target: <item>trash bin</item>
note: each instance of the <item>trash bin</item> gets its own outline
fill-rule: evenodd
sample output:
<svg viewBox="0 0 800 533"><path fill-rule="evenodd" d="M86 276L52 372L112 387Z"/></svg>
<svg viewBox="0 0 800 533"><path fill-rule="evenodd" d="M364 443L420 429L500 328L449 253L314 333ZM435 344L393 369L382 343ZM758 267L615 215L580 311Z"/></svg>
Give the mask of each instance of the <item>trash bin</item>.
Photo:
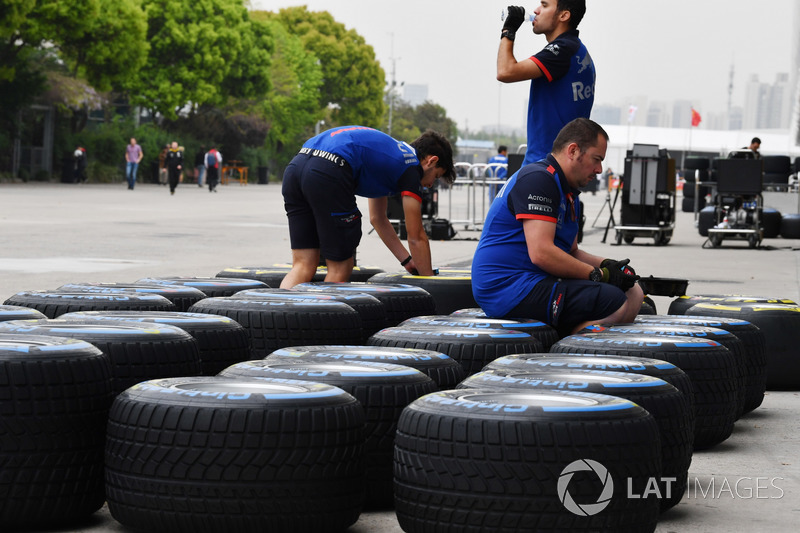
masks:
<svg viewBox="0 0 800 533"><path fill-rule="evenodd" d="M258 166L257 169L258 180L258 184L268 184L268 167L264 166Z"/></svg>

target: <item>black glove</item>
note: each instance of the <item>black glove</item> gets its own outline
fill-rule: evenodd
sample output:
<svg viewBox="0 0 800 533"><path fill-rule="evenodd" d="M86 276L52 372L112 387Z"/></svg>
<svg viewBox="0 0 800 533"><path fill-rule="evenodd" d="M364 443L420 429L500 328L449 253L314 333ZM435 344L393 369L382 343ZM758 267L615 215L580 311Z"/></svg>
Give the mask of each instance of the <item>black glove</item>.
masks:
<svg viewBox="0 0 800 533"><path fill-rule="evenodd" d="M523 23L525 14L525 8L518 6L508 6L508 13L503 26L503 30L508 30L515 33Z"/></svg>
<svg viewBox="0 0 800 533"><path fill-rule="evenodd" d="M626 291L633 287L639 276L633 274L629 274L625 272L629 258L621 261L616 261L609 264L614 266L601 267L600 269L602 273L602 282L611 284L619 288L624 291Z"/></svg>
<svg viewBox="0 0 800 533"><path fill-rule="evenodd" d="M635 276L636 274L634 269L628 265L630 259L625 259L621 261L613 260L615 259L606 258L601 262L600 267L605 268L622 270L625 274L629 274Z"/></svg>

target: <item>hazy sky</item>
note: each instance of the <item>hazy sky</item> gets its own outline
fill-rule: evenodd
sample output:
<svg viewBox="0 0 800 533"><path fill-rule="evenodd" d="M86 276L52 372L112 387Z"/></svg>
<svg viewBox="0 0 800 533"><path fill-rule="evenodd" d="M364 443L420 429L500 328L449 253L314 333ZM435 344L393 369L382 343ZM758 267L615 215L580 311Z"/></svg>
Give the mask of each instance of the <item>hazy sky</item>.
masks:
<svg viewBox="0 0 800 533"><path fill-rule="evenodd" d="M669 0L587 0L587 13L579 28L597 68L596 104L617 104L626 107L639 94L651 101L689 100L700 113L721 112L727 108L729 71L735 65L733 106L744 104L745 84L753 73L763 82L774 82L776 73L789 72L792 61L793 29L797 0ZM443 106L460 127L474 129L499 123L518 127L524 124L528 82L504 85L496 81L496 55L501 28L500 13L509 0L306 0L251 0L252 8L274 11L293 5L307 5L311 11L329 11L336 20L357 31L372 47L390 80L394 57L397 82L429 85L429 99ZM533 35L524 23L515 41L515 54L518 60L536 53L547 44L544 37ZM529 1L520 4L533 10L539 3Z"/></svg>

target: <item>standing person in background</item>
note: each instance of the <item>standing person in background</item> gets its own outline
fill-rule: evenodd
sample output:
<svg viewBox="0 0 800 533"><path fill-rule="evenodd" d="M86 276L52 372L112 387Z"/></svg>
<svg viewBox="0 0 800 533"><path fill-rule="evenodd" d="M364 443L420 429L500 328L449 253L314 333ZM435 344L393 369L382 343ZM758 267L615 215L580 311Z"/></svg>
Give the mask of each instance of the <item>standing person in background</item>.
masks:
<svg viewBox="0 0 800 533"><path fill-rule="evenodd" d="M126 146L126 176L129 190L133 190L136 183L136 175L139 164L143 157L143 152L140 145L138 145L135 138L131 138L129 145Z"/></svg>
<svg viewBox="0 0 800 533"><path fill-rule="evenodd" d="M759 151L761 143L760 138L754 137L751 141L750 145L741 149L746 150L751 150L754 159L761 159L761 155Z"/></svg>
<svg viewBox="0 0 800 533"><path fill-rule="evenodd" d="M205 174L205 157L206 151L204 146L200 146L198 152L196 152L194 162L197 181L198 187L202 187Z"/></svg>
<svg viewBox="0 0 800 533"><path fill-rule="evenodd" d="M518 62L514 56L513 49L516 33L522 24L525 14L524 8L517 6L508 6L508 13L502 30L497 60L497 80L508 83L531 80L528 110L527 150L522 166L538 161L547 156L557 135L563 126L577 117L589 118L594 101L595 75L594 64L586 48L580 40L577 28L586 11L586 0L541 0L540 4L534 11L533 34L545 35L548 45L537 54Z"/></svg>
<svg viewBox="0 0 800 533"><path fill-rule="evenodd" d="M86 149L80 146L79 145L73 153L74 177L76 183L84 183L87 179L86 171L88 166Z"/></svg>
<svg viewBox="0 0 800 533"><path fill-rule="evenodd" d="M169 151L170 146L168 143L161 151L158 156L159 162L159 166L158 183L161 185L167 185L167 176L168 172L166 164L166 158Z"/></svg>
<svg viewBox="0 0 800 533"><path fill-rule="evenodd" d="M217 192L216 188L219 182L220 171L222 164L222 154L213 147L205 154L204 165L207 170L207 181L209 192Z"/></svg>
<svg viewBox="0 0 800 533"><path fill-rule="evenodd" d="M169 150L166 155L166 165L168 172L168 183L169 181L170 194L173 195L178 185L183 168L183 152L180 150L177 142L173 141Z"/></svg>
<svg viewBox="0 0 800 533"><path fill-rule="evenodd" d="M498 148L498 153L489 159L487 163L490 165L508 165L508 151L507 146L501 144ZM507 167L490 167L487 171L487 176L505 180L507 176ZM492 183L489 187L490 204L501 187L501 184L497 183Z"/></svg>

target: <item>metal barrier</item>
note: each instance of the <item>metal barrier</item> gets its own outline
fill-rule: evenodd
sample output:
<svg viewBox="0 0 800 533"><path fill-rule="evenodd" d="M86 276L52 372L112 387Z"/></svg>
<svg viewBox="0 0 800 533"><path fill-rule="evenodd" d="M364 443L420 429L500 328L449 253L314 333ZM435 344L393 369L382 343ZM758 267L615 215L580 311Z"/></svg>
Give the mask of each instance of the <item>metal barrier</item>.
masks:
<svg viewBox="0 0 800 533"><path fill-rule="evenodd" d="M447 199L448 203L447 209L448 219L453 226L461 226L466 230L481 231L491 200L488 193L492 186L502 187L506 180L496 177L500 168L507 169L507 164L492 163L492 164L458 162L454 164L457 177L455 181L448 189ZM439 213L445 212L441 207L441 201L444 196L440 191L439 199L440 203Z"/></svg>

